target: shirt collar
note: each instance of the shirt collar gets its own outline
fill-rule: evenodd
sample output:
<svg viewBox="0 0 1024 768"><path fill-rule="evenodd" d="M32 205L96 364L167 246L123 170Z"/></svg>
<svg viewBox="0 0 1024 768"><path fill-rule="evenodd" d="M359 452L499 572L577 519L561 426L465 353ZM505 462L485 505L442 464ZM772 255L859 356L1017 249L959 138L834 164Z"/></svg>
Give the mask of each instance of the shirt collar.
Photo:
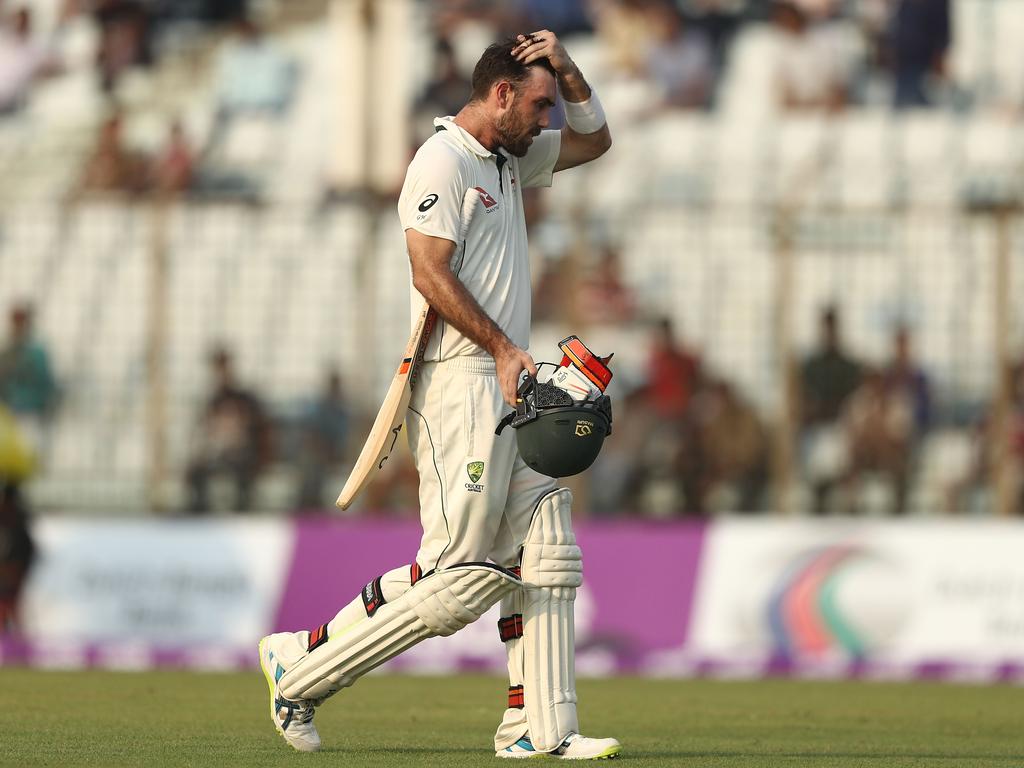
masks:
<svg viewBox="0 0 1024 768"><path fill-rule="evenodd" d="M435 118L433 123L436 129L444 129L454 136L477 155L487 158L494 157L496 154L487 149L471 134L456 124L452 116Z"/></svg>

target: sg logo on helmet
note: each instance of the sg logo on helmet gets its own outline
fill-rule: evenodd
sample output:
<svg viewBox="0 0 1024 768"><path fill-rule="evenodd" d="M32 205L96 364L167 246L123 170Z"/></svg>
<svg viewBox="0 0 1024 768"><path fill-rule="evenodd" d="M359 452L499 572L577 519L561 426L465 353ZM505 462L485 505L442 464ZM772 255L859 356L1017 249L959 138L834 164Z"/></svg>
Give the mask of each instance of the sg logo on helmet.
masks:
<svg viewBox="0 0 1024 768"><path fill-rule="evenodd" d="M593 431L593 423L581 420L576 422L575 432L576 436L582 437L591 435Z"/></svg>

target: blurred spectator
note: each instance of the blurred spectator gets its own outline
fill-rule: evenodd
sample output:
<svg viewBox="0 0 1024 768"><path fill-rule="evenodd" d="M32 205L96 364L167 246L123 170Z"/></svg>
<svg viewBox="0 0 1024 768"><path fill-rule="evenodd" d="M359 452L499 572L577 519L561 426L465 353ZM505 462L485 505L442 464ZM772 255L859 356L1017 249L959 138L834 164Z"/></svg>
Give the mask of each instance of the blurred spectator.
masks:
<svg viewBox="0 0 1024 768"><path fill-rule="evenodd" d="M892 0L890 20L888 30L890 59L894 83L893 106L898 109L929 106L933 104L931 81L944 78L946 69L945 58L951 42L950 0Z"/></svg>
<svg viewBox="0 0 1024 768"><path fill-rule="evenodd" d="M443 0L427 4L432 10L431 24L436 33L451 40L460 61L471 69L477 57L469 55L469 50L478 50L481 43L485 46L496 39L531 30L519 1L499 3L484 0Z"/></svg>
<svg viewBox="0 0 1024 768"><path fill-rule="evenodd" d="M580 304L580 316L583 322L588 323L617 324L631 321L634 317L635 299L631 290L623 281L621 275L621 260L618 248L605 244L590 274L581 281L577 297Z"/></svg>
<svg viewBox="0 0 1024 768"><path fill-rule="evenodd" d="M372 515L407 514L411 511L413 515L418 514L419 502L419 478L408 443L407 431L403 430L390 456L373 483L366 489L362 504L366 514ZM368 423L363 433L370 431Z"/></svg>
<svg viewBox="0 0 1024 768"><path fill-rule="evenodd" d="M887 387L884 375L879 370L869 369L864 372L861 384L850 396L844 407L843 420L848 446L848 467L845 479L850 495L850 512L857 512L857 484L864 475L876 475L885 477L892 483L894 499L893 511L898 514L905 513L910 467L911 445L914 429L912 401L903 390L893 387Z"/></svg>
<svg viewBox="0 0 1024 768"><path fill-rule="evenodd" d="M872 75L884 73L889 69L889 53L888 30L891 12L891 0L860 0L852 6L850 15L863 41L865 52L865 75Z"/></svg>
<svg viewBox="0 0 1024 768"><path fill-rule="evenodd" d="M712 49L712 64L716 79L724 70L728 60L728 51L733 37L740 25L744 12L748 10L746 0L683 0L680 5L684 8L692 28L700 30L706 37Z"/></svg>
<svg viewBox="0 0 1024 768"><path fill-rule="evenodd" d="M149 162L145 156L126 147L123 138L123 118L120 111L116 111L105 120L101 126L96 145L87 159L80 179L78 192L90 193L95 192L103 193L114 192L138 194L146 188Z"/></svg>
<svg viewBox="0 0 1024 768"><path fill-rule="evenodd" d="M701 470L701 497L709 500L714 496L728 495L727 503L714 505L731 511L752 512L762 510L767 479L767 441L764 428L753 407L738 395L731 384L721 379L710 382L701 391L693 408Z"/></svg>
<svg viewBox="0 0 1024 768"><path fill-rule="evenodd" d="M414 140L417 147L434 131L433 119L438 116L455 115L467 101L471 90L470 80L460 71L451 42L444 36L438 38L435 45L435 74L414 106L413 110L415 123Z"/></svg>
<svg viewBox="0 0 1024 768"><path fill-rule="evenodd" d="M524 27L531 31L543 29L551 30L560 38L576 33L588 33L593 31L587 8L587 0L519 0L524 18Z"/></svg>
<svg viewBox="0 0 1024 768"><path fill-rule="evenodd" d="M31 535L28 504L20 489L34 470L34 455L18 429L18 423L6 408L0 404L0 635L17 630L19 601L24 583L35 554L35 548Z"/></svg>
<svg viewBox="0 0 1024 768"><path fill-rule="evenodd" d="M331 370L326 379L324 390L300 418L298 451L295 459L299 475L298 489L294 505L296 509L319 509L326 504L324 485L330 473L338 467L344 455L349 432L350 412L343 393L340 373Z"/></svg>
<svg viewBox="0 0 1024 768"><path fill-rule="evenodd" d="M663 318L655 323L651 350L648 358L646 398L660 418L666 420L677 420L686 416L700 379L701 365L698 355L676 339L671 320Z"/></svg>
<svg viewBox="0 0 1024 768"><path fill-rule="evenodd" d="M33 83L38 79L59 71L60 67L57 59L47 47L33 39L31 11L25 6L15 12L10 20L4 20L0 32L0 116L17 111L23 106Z"/></svg>
<svg viewBox="0 0 1024 768"><path fill-rule="evenodd" d="M610 69L625 75L634 77L643 75L645 71L646 54L654 38L647 12L648 0L593 0L596 36Z"/></svg>
<svg viewBox="0 0 1024 768"><path fill-rule="evenodd" d="M233 36L220 51L215 67L214 84L216 111L211 143L215 145L229 128L231 121L240 116L251 115L277 117L284 113L292 101L296 84L296 65L292 58L282 51L276 42L264 35L260 27L248 17L239 17L234 23Z"/></svg>
<svg viewBox="0 0 1024 768"><path fill-rule="evenodd" d="M1008 432L1008 449L1010 466L1008 481L1010 485L1011 509L1015 515L1024 515L1024 359L1011 369L1011 389L1010 422Z"/></svg>
<svg viewBox="0 0 1024 768"><path fill-rule="evenodd" d="M907 444L907 472L915 471L922 442L932 422L932 399L929 379L925 371L913 360L910 330L905 327L898 327L892 337L893 348L892 358L882 373L886 390L893 399L909 412L910 420ZM908 478L902 478L903 486L896 485L896 513L905 513L905 507Z"/></svg>
<svg viewBox="0 0 1024 768"><path fill-rule="evenodd" d="M202 4L203 8L203 17L207 20L213 22L228 22L248 14L249 0L203 0Z"/></svg>
<svg viewBox="0 0 1024 768"><path fill-rule="evenodd" d="M192 183L195 159L193 151L180 120L174 120L171 124L167 141L155 159L152 168L152 184L157 191L166 194L179 194L188 191Z"/></svg>
<svg viewBox="0 0 1024 768"><path fill-rule="evenodd" d="M533 293L533 316L535 322L553 322L573 324L575 310L565 298L573 295L573 289L577 284L572 267L571 258L563 258L545 259L534 274L538 275Z"/></svg>
<svg viewBox="0 0 1024 768"><path fill-rule="evenodd" d="M839 6L843 4L843 0L786 0L800 9L808 18L820 20L833 17L837 13Z"/></svg>
<svg viewBox="0 0 1024 768"><path fill-rule="evenodd" d="M613 517L643 510L637 495L642 472L639 463L648 445L652 427L657 421L647 404L642 388L634 388L614 396L614 438L606 441L593 466L582 478L587 484L585 497L589 499L589 513L598 517ZM679 505L674 499L667 514L676 514Z"/></svg>
<svg viewBox="0 0 1024 768"><path fill-rule="evenodd" d="M0 402L8 408L18 422L20 428L36 450L41 450L45 440L45 435L58 400L58 389L46 348L33 335L33 307L26 303L14 305L9 314L9 337L7 343L0 351Z"/></svg>
<svg viewBox="0 0 1024 768"><path fill-rule="evenodd" d="M773 7L772 22L777 36L775 70L778 103L782 108L792 110L839 110L845 105L848 95L845 66L842 60L842 52L826 25L813 23L802 8L789 0L779 0Z"/></svg>
<svg viewBox="0 0 1024 768"><path fill-rule="evenodd" d="M799 380L799 394L797 400L802 431L801 440L806 469L814 494L814 510L817 515L824 513L832 489L846 471L845 444L839 426L841 412L847 400L860 384L861 375L860 366L842 347L838 309L831 306L822 311L819 318L819 349L807 357L802 365Z"/></svg>
<svg viewBox="0 0 1024 768"><path fill-rule="evenodd" d="M646 417L643 423L648 425L631 458L635 465L627 487L628 504L645 517L667 518L687 515L696 516L704 513L703 499L702 470L693 437L687 429L688 425L682 422L665 422L657 420L646 403L641 412ZM629 426L636 427L638 422Z"/></svg>
<svg viewBox="0 0 1024 768"><path fill-rule="evenodd" d="M98 25L100 38L97 59L102 91L109 93L115 89L120 77L130 66L152 64L150 11L147 3L136 0L92 0L93 14Z"/></svg>
<svg viewBox="0 0 1024 768"><path fill-rule="evenodd" d="M259 26L248 17L235 19L232 37L223 44L214 67L214 105L213 122L202 151L193 188L200 194L256 202L261 200L261 188L271 173L279 138L276 124L290 107L296 90L296 64L292 57L283 51L275 40L265 35Z"/></svg>
<svg viewBox="0 0 1024 768"><path fill-rule="evenodd" d="M971 464L966 473L959 477L952 478L945 489L947 512L960 512L971 507L970 498L974 493L991 491L993 508L1004 492L1012 514L1024 515L1024 359L1006 370L1009 401L1004 425L998 424L996 418L997 409L993 403L972 434L972 451Z"/></svg>
<svg viewBox="0 0 1024 768"><path fill-rule="evenodd" d="M234 482L236 494L233 509L239 513L251 509L253 485L270 458L270 425L261 402L255 394L237 383L230 353L222 348L214 351L209 360L214 379L214 388L205 405L197 430L193 455L187 470L187 481L190 493L188 511L199 513L211 510L209 494L211 479L225 475Z"/></svg>
<svg viewBox="0 0 1024 768"><path fill-rule="evenodd" d="M950 514L957 514L965 512L973 508L975 494L989 490L991 485L993 442L990 424L992 414L984 413L965 430L963 436L964 453L963 460L954 464L951 471L947 471L942 478L942 492L944 497L945 513Z"/></svg>
<svg viewBox="0 0 1024 768"><path fill-rule="evenodd" d="M649 7L648 16L653 32L652 46L647 50L646 73L660 90L663 106L688 109L709 107L715 76L712 44L702 30L687 24L677 9L668 2L656 2Z"/></svg>
<svg viewBox="0 0 1024 768"><path fill-rule="evenodd" d="M641 510L648 514L678 513L683 510L690 514L702 514L703 510L702 463L691 413L693 401L700 384L701 367L699 358L676 339L670 319L664 318L656 323L647 365L647 382L642 392L641 408L650 414L651 426L642 449L637 455L638 466L631 490Z"/></svg>
<svg viewBox="0 0 1024 768"><path fill-rule="evenodd" d="M575 307L567 307L566 297L574 295L565 291L574 290L579 280L569 280L568 270L574 270L575 254L580 251L571 248L575 243L570 238L568 228L563 217L551 212L548 200L540 188L531 187L520 190L526 227L529 236L528 251L534 295L534 321L544 321L561 318L564 310L571 309L575 312Z"/></svg>
<svg viewBox="0 0 1024 768"><path fill-rule="evenodd" d="M265 35L259 25L249 17L239 17L233 25L234 37L228 41L220 52L216 65L215 93L218 109L229 115L249 112L281 114L289 107L296 84L296 65L292 58L281 50L276 42Z"/></svg>
<svg viewBox="0 0 1024 768"><path fill-rule="evenodd" d="M912 415L913 437L915 442L919 441L930 426L932 415L932 406L931 389L928 377L924 370L913 361L910 331L905 327L898 327L892 337L892 358L883 373L887 389L904 398L909 403Z"/></svg>

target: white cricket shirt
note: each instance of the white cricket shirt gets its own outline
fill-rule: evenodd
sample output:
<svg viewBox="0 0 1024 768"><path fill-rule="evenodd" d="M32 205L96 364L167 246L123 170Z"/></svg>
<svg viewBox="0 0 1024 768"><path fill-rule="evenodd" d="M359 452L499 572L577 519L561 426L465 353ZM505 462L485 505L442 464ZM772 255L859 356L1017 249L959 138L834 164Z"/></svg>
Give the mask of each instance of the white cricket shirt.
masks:
<svg viewBox="0 0 1024 768"><path fill-rule="evenodd" d="M484 310L517 346L528 350L531 319L531 284L525 220L521 188L550 186L560 147L560 132L554 129L540 132L523 158L489 152L471 135L447 117L434 119L437 132L422 145L409 166L397 207L403 231L411 228L426 235L450 240L457 244L455 259L463 258L455 274ZM483 355L487 353L444 321L438 320L423 359L436 361L463 355ZM474 187L481 193L467 236L464 256L459 238L461 209L464 193ZM412 322L414 326L424 300L413 285L410 289Z"/></svg>

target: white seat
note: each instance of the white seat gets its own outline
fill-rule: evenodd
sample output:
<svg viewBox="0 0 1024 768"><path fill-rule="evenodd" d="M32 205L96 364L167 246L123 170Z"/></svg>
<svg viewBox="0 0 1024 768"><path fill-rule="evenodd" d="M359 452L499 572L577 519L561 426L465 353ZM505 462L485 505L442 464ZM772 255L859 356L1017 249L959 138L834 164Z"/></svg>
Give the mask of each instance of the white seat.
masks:
<svg viewBox="0 0 1024 768"><path fill-rule="evenodd" d="M768 182L767 175L770 171L767 150L771 128L762 123L751 123L745 120L730 120L720 117L713 130L714 146L709 150L712 158L709 174L710 198L716 204L731 206L749 206L759 204L765 200L764 190Z"/></svg>
<svg viewBox="0 0 1024 768"><path fill-rule="evenodd" d="M894 149L892 116L887 110L860 110L846 115L838 125L837 172L837 199L840 203L855 207L884 207L891 202L894 186L893 167Z"/></svg>
<svg viewBox="0 0 1024 768"><path fill-rule="evenodd" d="M1017 120L1002 114L994 115L983 113L977 113L967 123L963 135L965 172L969 174L976 173L1005 173L1019 164L1022 159L1022 150L1021 127Z"/></svg>
<svg viewBox="0 0 1024 768"><path fill-rule="evenodd" d="M811 204L820 197L833 159L827 153L832 125L822 114L788 114L779 118L773 133L776 139L768 150L770 175L766 180L766 192L772 195L777 201L805 206Z"/></svg>
<svg viewBox="0 0 1024 768"><path fill-rule="evenodd" d="M896 118L895 129L899 183L905 201L911 205L930 207L953 204L957 199L957 182L961 160L960 146L956 136L955 119L947 113L930 109L904 111Z"/></svg>

